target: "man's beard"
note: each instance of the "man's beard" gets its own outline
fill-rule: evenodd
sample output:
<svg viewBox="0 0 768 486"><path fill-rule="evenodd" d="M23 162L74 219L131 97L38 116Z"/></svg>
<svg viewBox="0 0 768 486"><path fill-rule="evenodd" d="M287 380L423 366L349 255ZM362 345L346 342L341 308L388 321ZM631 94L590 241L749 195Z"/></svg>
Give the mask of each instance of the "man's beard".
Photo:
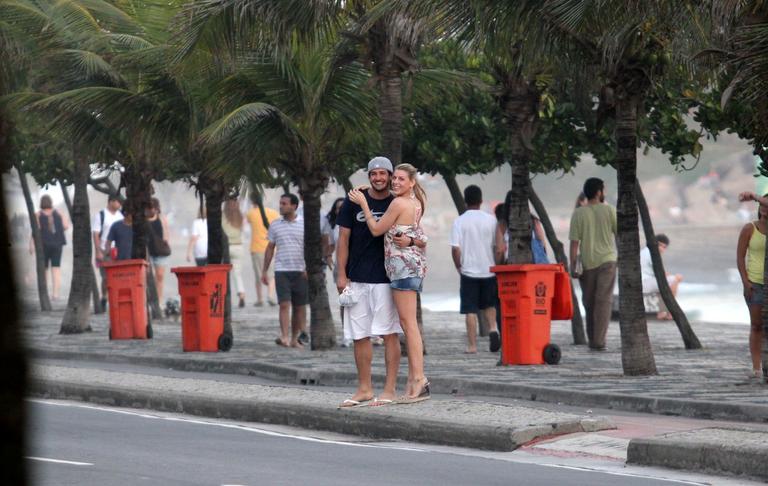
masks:
<svg viewBox="0 0 768 486"><path fill-rule="evenodd" d="M389 185L386 183L379 184L375 184L371 181L371 188L375 191L379 192L383 192L389 189Z"/></svg>

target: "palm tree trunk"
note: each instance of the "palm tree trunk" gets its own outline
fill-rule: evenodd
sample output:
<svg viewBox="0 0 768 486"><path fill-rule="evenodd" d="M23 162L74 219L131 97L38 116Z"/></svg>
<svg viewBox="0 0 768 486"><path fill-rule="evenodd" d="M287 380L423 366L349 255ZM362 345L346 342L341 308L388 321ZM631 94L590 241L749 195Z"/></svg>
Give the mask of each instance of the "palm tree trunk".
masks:
<svg viewBox="0 0 768 486"><path fill-rule="evenodd" d="M457 182L455 174L447 173L441 173L448 188L450 195L459 215L461 215L467 210L461 189Z"/></svg>
<svg viewBox="0 0 768 486"><path fill-rule="evenodd" d="M38 294L41 311L51 311L52 307L47 289L46 272L41 235L36 216L30 190L26 176L19 163L15 164L17 170L29 217L32 235L35 251L35 256Z"/></svg>
<svg viewBox="0 0 768 486"><path fill-rule="evenodd" d="M59 181L59 184L62 192L62 196L66 207L71 221L73 213L73 204L70 197L69 193L68 188L63 182Z"/></svg>
<svg viewBox="0 0 768 486"><path fill-rule="evenodd" d="M11 245L7 225L7 217L4 198L0 196L0 274L5 275L0 281L0 312L3 316L0 335L0 354L2 361L0 380L0 387L3 391L0 400L0 406L4 412L0 416L0 461L3 465L3 475L5 484L23 485L27 484L27 454L25 437L26 425L26 383L27 367L17 319L18 305L14 278L7 277L15 274L10 253ZM0 166L6 162L7 139L5 134L8 128L0 117ZM0 187L2 187L2 175L0 171Z"/></svg>
<svg viewBox="0 0 768 486"><path fill-rule="evenodd" d="M73 334L91 331L89 320L90 316L89 301L91 297L91 287L93 283L93 268L91 264L91 252L92 244L89 217L89 203L87 195L89 168L87 159L79 155L75 162L74 179L75 190L74 203L70 212L73 229L72 245L73 251L73 271L67 307L61 323L60 334Z"/></svg>
<svg viewBox="0 0 768 486"><path fill-rule="evenodd" d="M145 212L151 205L151 187L152 177L150 172L145 165L145 161L136 160L127 164L123 175L126 179L126 195L129 205L127 211L132 217L132 231L133 235L132 244L132 253L131 257L134 259L146 259L147 251L147 225Z"/></svg>
<svg viewBox="0 0 768 486"><path fill-rule="evenodd" d="M389 157L394 167L402 162L402 80L400 72L394 68L386 71L382 76L380 97L379 100L379 111L381 122L382 147L384 155Z"/></svg>
<svg viewBox="0 0 768 486"><path fill-rule="evenodd" d="M225 191L222 181L214 177L200 176L200 185L205 197L208 238L207 260L209 264L229 263L228 241L222 227L222 207ZM233 338L233 331L231 321L232 310L231 305L231 282L228 275L227 291L225 295L224 324L224 333Z"/></svg>
<svg viewBox="0 0 768 486"><path fill-rule="evenodd" d="M508 219L508 226L509 240L507 262L511 264L518 264L533 263L533 255L531 247L532 230L531 225L531 217L528 204L529 179L528 161L525 157L511 161L512 173L512 189L507 193L505 204L509 210Z"/></svg>
<svg viewBox="0 0 768 486"><path fill-rule="evenodd" d="M91 287L93 314L99 314L104 312L101 306L99 287L96 278L95 270L89 259ZM73 214L73 205L69 193L68 188L61 183L60 183L64 200L71 220L74 221ZM87 188L86 190L86 199L87 197Z"/></svg>
<svg viewBox="0 0 768 486"><path fill-rule="evenodd" d="M311 350L318 350L330 349L336 346L335 328L330 308L322 256L321 233L320 229L321 207L320 197L328 183L328 175L321 173L313 173L300 177L300 190L304 203L304 255L308 280L310 311L310 322ZM308 162L308 166L315 165Z"/></svg>
<svg viewBox="0 0 768 486"><path fill-rule="evenodd" d="M257 202L257 205L262 223L265 229L269 230L270 223L268 217L266 213L265 208L263 201L263 198L260 197Z"/></svg>
<svg viewBox="0 0 768 486"><path fill-rule="evenodd" d="M535 133L538 121L538 106L540 94L525 78L513 73L506 73L502 76L498 76L502 91L497 98L509 128L510 160L512 175L511 188L505 199L508 210L508 227L509 241L507 262L511 264L533 263L531 218L528 203L528 191L530 184L529 165L532 149L532 139Z"/></svg>
<svg viewBox="0 0 768 486"><path fill-rule="evenodd" d="M207 262L213 264L218 264L223 263L223 239L222 218L223 188L219 182L215 182L206 178L206 180L201 182L205 196L208 239Z"/></svg>
<svg viewBox="0 0 768 486"><path fill-rule="evenodd" d="M636 183L636 197L640 216L642 221L645 237L651 256L654 272L657 282L660 294L668 310L673 316L682 338L686 349L702 349L702 345L691 327L689 321L677 302L669 286L660 253L657 244L650 214L639 180Z"/></svg>
<svg viewBox="0 0 768 486"><path fill-rule="evenodd" d="M563 245L558 239L548 214L544 205L531 185L529 185L529 198L538 216L542 223L550 245L553 249L555 256L557 262L563 264L566 270L569 268L568 261ZM574 304L573 308L572 329L573 343L576 345L586 345L587 341L582 317L573 285L571 285L571 297Z"/></svg>
<svg viewBox="0 0 768 486"><path fill-rule="evenodd" d="M639 252L638 212L635 194L636 190L637 112L638 98L626 95L617 97L616 110L616 127L617 149L616 163L618 184L617 230L618 267L619 273L620 325L622 348L622 364L625 375L649 375L657 373L655 362L647 330L643 300Z"/></svg>
<svg viewBox="0 0 768 486"><path fill-rule="evenodd" d="M379 113L381 121L382 149L384 155L389 158L395 167L402 162L402 120L403 116L402 97L402 79L400 71L395 66L383 69L379 101ZM417 297L417 324L423 338L423 319L420 293ZM406 350L406 346L400 349Z"/></svg>

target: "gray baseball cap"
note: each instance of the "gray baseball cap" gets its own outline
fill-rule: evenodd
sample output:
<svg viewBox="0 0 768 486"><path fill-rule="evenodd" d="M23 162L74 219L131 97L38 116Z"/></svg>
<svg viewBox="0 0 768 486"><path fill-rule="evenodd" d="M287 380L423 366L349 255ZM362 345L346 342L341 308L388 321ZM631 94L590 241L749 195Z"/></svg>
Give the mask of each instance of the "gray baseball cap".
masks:
<svg viewBox="0 0 768 486"><path fill-rule="evenodd" d="M393 167L391 162L388 158L381 156L377 156L370 160L368 164L368 167L367 171L369 172L376 169L384 169L393 174Z"/></svg>

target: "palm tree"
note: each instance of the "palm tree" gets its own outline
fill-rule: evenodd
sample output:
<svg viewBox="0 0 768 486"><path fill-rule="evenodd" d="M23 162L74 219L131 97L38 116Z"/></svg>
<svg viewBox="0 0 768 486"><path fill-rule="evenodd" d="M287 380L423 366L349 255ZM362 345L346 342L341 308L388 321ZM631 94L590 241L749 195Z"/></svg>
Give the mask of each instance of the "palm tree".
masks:
<svg viewBox="0 0 768 486"><path fill-rule="evenodd" d="M335 346L335 335L322 268L322 256L317 250L320 246L320 198L342 157L339 151L345 149L344 141L348 131L365 132L375 119L374 98L366 88L367 72L359 63L340 63L333 48L335 42L331 40L306 45L297 41L285 50L257 55L240 63L234 73L222 81L213 96L217 103L217 108L223 115L204 130L202 139L206 146L205 152L240 174L246 171L235 164L249 163L262 167L271 166L296 181L304 202L305 226L305 258L309 280L312 349L326 349Z"/></svg>
<svg viewBox="0 0 768 486"><path fill-rule="evenodd" d="M614 112L617 154L614 165L617 171L618 187L618 229L617 244L619 256L620 308L620 323L622 339L622 364L626 375L641 375L657 373L648 337L641 292L642 287L640 281L637 188L638 109L644 105L654 84L664 77L667 63L663 61L671 54L689 53L702 42L700 25L706 23L707 13L702 5L680 10L679 3L665 0L641 1L614 1L598 2L588 5L567 4L559 0L545 2L540 11L555 33L581 53L591 52L585 60L600 66L604 86L601 92L601 104Z"/></svg>
<svg viewBox="0 0 768 486"><path fill-rule="evenodd" d="M4 4L15 25L27 25L29 34L38 45L39 63L33 73L34 85L40 93L19 93L14 100L15 105L44 117L53 129L77 141L81 156L88 155L95 160L119 160L124 167L123 180L131 204L126 208L133 216L134 226L133 258L144 258L146 250L145 209L149 204L151 181L155 172L151 159L171 157L187 129L186 106L177 85L167 71L162 39L167 33L150 23L142 25L124 11L109 3L91 2L81 5L74 2L51 3L21 0ZM82 316L76 326L70 316L82 314L83 302L76 306L70 298L70 310L62 326L62 332L88 328ZM87 244L85 238L76 238L74 252L80 257L90 260L90 248L80 247ZM71 289L83 293L89 284L74 281ZM73 218L75 224L87 228L88 222L86 218ZM154 18L162 18L160 10L154 9ZM87 215L87 208L72 208ZM76 271L72 278L87 278ZM167 19L174 10L165 8ZM84 161L79 167L90 171ZM88 202L76 196L75 201Z"/></svg>
<svg viewBox="0 0 768 486"><path fill-rule="evenodd" d="M507 2L500 0L452 1L420 0L413 2L390 0L400 6L430 16L447 31L473 34L517 36L524 41L522 45L511 42L505 43L512 49L538 44L547 48L561 66L576 66L582 73L590 70L601 83L601 108L614 114L617 153L615 164L617 171L619 200L618 209L619 223L617 243L619 252L620 320L622 339L622 362L625 374L639 375L656 373L645 320L640 284L638 223L635 193L636 186L637 108L646 98L650 85L664 73L664 63L658 62L672 52L689 52L701 33L700 26L706 17L702 4L681 10L678 3L666 0L622 1L613 0L574 2L567 0L556 0ZM512 92L523 93L525 85L509 82ZM523 126L519 136L525 137L533 125ZM525 108L522 103L517 111Z"/></svg>

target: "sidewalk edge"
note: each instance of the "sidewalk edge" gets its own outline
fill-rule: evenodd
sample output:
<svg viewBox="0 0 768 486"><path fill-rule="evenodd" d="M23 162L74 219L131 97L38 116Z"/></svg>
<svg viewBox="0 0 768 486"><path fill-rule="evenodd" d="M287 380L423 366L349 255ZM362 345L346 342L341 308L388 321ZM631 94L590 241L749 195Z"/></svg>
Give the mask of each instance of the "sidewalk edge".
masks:
<svg viewBox="0 0 768 486"><path fill-rule="evenodd" d="M575 406L595 407L627 411L703 419L717 419L748 422L765 423L768 416L768 405L756 404L732 403L674 398L662 398L637 395L598 393L569 389L563 389L525 384L513 384L488 382L472 380L430 377L431 387L437 393L504 397L536 402L553 403ZM178 370L245 375L277 380L294 384L340 386L357 383L355 373L295 368L256 361L240 362L221 361L217 362L193 358L153 357L43 349L29 349L33 358L44 359L62 359L159 366ZM384 381L383 375L373 374L374 381L380 384Z"/></svg>
<svg viewBox="0 0 768 486"><path fill-rule="evenodd" d="M173 413L181 413L212 418L285 425L379 439L396 439L406 441L497 451L511 451L538 437L594 430L594 421L590 419L571 420L545 425L537 425L516 429L507 427L466 425L420 418L401 417L376 413L366 413L365 409L340 410L306 404L262 401L256 402L246 402L241 400L200 397L176 393L161 393L139 389L126 390L118 387L98 386L60 381L32 379L29 386L30 395L36 397L82 401L110 406L149 409Z"/></svg>
<svg viewBox="0 0 768 486"><path fill-rule="evenodd" d="M768 464L765 460L768 450L767 446L764 451L747 448L731 447L709 442L676 441L672 439L642 438L630 439L627 454L627 464L662 467L719 474L740 476L763 481L768 481Z"/></svg>

